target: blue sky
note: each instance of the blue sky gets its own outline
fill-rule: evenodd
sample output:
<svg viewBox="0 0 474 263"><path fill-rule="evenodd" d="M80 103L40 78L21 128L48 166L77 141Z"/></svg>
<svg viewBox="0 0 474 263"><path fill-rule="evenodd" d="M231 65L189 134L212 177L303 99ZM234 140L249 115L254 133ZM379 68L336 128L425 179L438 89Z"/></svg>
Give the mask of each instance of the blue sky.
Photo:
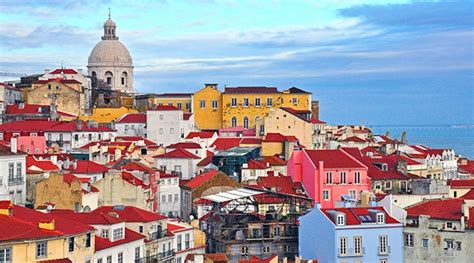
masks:
<svg viewBox="0 0 474 263"><path fill-rule="evenodd" d="M240 85L260 85L277 86L282 89L295 86L311 91L321 106L321 118L333 124L341 123L431 125L444 124L474 124L474 29L474 1L379 1L324 0L278 1L213 0L161 1L69 1L65 0L33 1L1 0L0 5L0 72L37 73L46 68L60 67L62 60L65 66L76 68L86 66L89 53L102 34L102 24L106 18L109 6L118 27L117 34L133 56L135 68L135 87L140 92L196 91L208 82L231 86Z"/></svg>

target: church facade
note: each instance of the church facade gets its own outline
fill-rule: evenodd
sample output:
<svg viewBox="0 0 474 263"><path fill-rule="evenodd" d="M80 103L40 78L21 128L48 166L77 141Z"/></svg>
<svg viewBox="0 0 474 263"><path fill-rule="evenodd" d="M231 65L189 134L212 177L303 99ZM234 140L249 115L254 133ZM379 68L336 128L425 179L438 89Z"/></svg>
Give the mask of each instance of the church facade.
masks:
<svg viewBox="0 0 474 263"><path fill-rule="evenodd" d="M88 74L91 76L93 84L102 81L114 91L118 91L126 93L134 93L133 80L133 63L132 58L127 48L119 40L116 34L116 23L111 19L109 13L109 17L104 24L104 33L101 40L92 50L88 59Z"/></svg>

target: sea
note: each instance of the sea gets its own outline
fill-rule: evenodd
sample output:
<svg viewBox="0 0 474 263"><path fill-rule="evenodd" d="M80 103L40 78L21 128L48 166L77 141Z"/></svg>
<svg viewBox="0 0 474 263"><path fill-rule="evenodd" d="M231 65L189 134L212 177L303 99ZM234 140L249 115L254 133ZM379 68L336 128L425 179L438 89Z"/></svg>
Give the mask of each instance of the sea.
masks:
<svg viewBox="0 0 474 263"><path fill-rule="evenodd" d="M390 131L390 137L400 139L403 132L407 131L407 142L410 144L422 144L430 147L431 148L446 148L453 149L457 155L471 159L474 159L474 125L450 125L428 126L395 126L374 125L370 126L374 134L384 134L388 131Z"/></svg>

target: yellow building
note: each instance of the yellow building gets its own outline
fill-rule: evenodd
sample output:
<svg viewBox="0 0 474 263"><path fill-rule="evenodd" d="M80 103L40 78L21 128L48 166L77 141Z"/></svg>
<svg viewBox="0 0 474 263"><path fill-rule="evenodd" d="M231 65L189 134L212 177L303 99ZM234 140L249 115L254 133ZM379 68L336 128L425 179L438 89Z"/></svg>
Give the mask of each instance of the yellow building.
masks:
<svg viewBox="0 0 474 263"><path fill-rule="evenodd" d="M217 88L217 84L205 84L205 87L194 94L193 112L194 112L195 123L198 129L205 130L216 130L222 127L222 94Z"/></svg>
<svg viewBox="0 0 474 263"><path fill-rule="evenodd" d="M254 128L256 120L265 117L271 108L288 107L297 110L311 110L311 93L302 90L294 87L281 92L275 87L226 87L222 95L222 128L240 126Z"/></svg>
<svg viewBox="0 0 474 263"><path fill-rule="evenodd" d="M94 108L92 114L93 115L84 115L80 116L80 119L84 121L92 120L98 123L109 123L124 115L128 113L135 113L138 111L137 110L129 108L123 106L119 108Z"/></svg>
<svg viewBox="0 0 474 263"><path fill-rule="evenodd" d="M54 214L44 213L19 206L14 205L8 201L0 201L0 213L1 231L0 252L2 262L35 262L47 260L69 259L73 262L93 262L94 250L95 245L94 238L94 228L84 224L64 219Z"/></svg>
<svg viewBox="0 0 474 263"><path fill-rule="evenodd" d="M86 109L85 96L81 82L74 79L68 79L54 78L56 79L40 80L32 84L32 87L27 91L26 101L28 104L51 105L56 105L58 111L69 113L78 116L84 113Z"/></svg>
<svg viewBox="0 0 474 263"><path fill-rule="evenodd" d="M149 94L139 95L135 96L135 108L141 112L154 108L159 105L163 105L174 106L181 109L185 112L192 112L193 100L193 93L164 93L162 94Z"/></svg>
<svg viewBox="0 0 474 263"><path fill-rule="evenodd" d="M286 136L295 136L304 147L312 149L313 147L313 142L312 138L313 134L313 130L311 120L311 111L307 110L295 110L291 108L282 107L278 109L271 109L266 117L259 119L256 124L257 130L257 135L261 137L268 133L279 133Z"/></svg>

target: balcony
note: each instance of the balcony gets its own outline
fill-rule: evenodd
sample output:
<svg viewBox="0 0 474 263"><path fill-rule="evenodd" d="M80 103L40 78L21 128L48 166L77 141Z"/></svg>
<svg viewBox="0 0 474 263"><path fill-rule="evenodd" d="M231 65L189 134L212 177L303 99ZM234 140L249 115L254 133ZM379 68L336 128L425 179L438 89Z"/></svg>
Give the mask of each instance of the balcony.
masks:
<svg viewBox="0 0 474 263"><path fill-rule="evenodd" d="M391 253L391 247L389 246L387 246L383 248L379 246L378 249L378 255L389 255L387 254Z"/></svg>
<svg viewBox="0 0 474 263"><path fill-rule="evenodd" d="M151 233L150 238L150 239L155 240L165 237L167 234L167 230L158 230L158 231Z"/></svg>
<svg viewBox="0 0 474 263"><path fill-rule="evenodd" d="M24 178L22 177L17 177L13 178L9 178L8 182L8 186L21 185L24 183Z"/></svg>
<svg viewBox="0 0 474 263"><path fill-rule="evenodd" d="M140 259L137 259L136 258L135 263L149 263L168 262L173 261L176 254L175 249L167 251L166 252L158 253L154 255L147 256Z"/></svg>
<svg viewBox="0 0 474 263"><path fill-rule="evenodd" d="M354 248L351 248L347 249L347 253L343 254L340 253L340 249L338 256L341 257L354 257L363 256L365 253L365 247L362 247L358 253L356 253Z"/></svg>

